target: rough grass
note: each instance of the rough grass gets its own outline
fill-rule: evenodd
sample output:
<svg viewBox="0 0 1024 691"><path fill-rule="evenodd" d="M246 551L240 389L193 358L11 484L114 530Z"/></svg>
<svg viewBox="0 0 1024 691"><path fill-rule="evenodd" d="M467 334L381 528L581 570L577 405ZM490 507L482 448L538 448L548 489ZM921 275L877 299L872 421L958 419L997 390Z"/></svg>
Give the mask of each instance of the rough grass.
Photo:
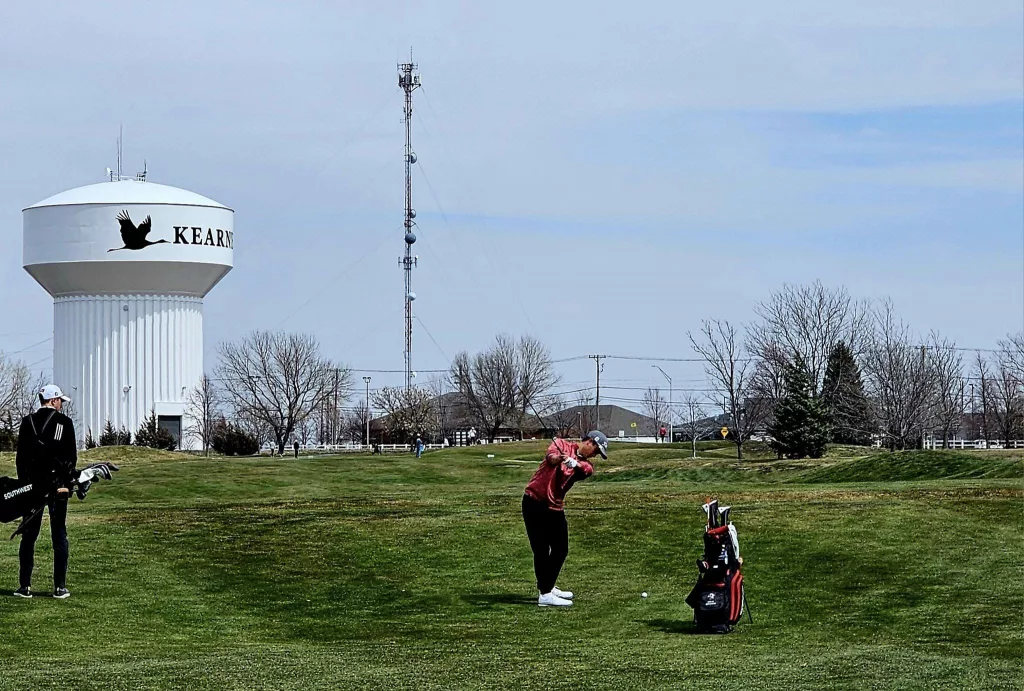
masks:
<svg viewBox="0 0 1024 691"><path fill-rule="evenodd" d="M392 689L513 688L541 689L1020 688L1024 668L1022 474L1001 471L992 459L1019 469L1020 457L969 453L958 460L919 453L892 455L853 450L846 459L775 463L763 453L739 463L727 455L735 448L708 445L694 461L685 446L613 447L613 457L569 496L571 552L559 584L578 591L577 604L567 612L536 608L529 551L518 512L518 500L544 446L540 442L402 456L277 459L206 459L132 449L90 451L87 458L116 460L124 470L71 509L71 600L4 598L16 584L16 546L0 547L0 573L7 574L8 590L0 592L2 688ZM699 504L709 492L731 504L740 531L753 618L730 637L692 636L691 612L682 601L694 581L702 519ZM48 588L49 545L40 540L36 587Z"/></svg>
<svg viewBox="0 0 1024 691"><path fill-rule="evenodd" d="M1009 454L988 455L984 453L942 450L927 451L907 451L891 453L879 453L806 472L799 479L806 482L875 482L942 479L994 478L1024 478L1024 452L1016 456Z"/></svg>

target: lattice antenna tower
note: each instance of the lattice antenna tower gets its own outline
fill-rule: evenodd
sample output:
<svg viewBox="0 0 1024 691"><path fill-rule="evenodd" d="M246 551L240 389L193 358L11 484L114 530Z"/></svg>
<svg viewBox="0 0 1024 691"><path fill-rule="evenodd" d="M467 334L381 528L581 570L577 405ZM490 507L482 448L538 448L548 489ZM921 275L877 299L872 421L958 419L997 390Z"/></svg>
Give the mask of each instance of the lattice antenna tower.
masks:
<svg viewBox="0 0 1024 691"><path fill-rule="evenodd" d="M412 190L411 167L418 160L412 145L411 127L413 108L413 92L421 86L420 77L416 72L417 66L412 60L412 51L410 50L410 62L398 64L398 74L399 86L404 90L404 107L405 143L404 153L405 161L405 177L404 256L398 260L404 272L405 302L405 386L407 390L411 388L414 375L412 360L413 305L417 295L412 291L412 271L419 259L412 252L415 241L416 213L412 205Z"/></svg>

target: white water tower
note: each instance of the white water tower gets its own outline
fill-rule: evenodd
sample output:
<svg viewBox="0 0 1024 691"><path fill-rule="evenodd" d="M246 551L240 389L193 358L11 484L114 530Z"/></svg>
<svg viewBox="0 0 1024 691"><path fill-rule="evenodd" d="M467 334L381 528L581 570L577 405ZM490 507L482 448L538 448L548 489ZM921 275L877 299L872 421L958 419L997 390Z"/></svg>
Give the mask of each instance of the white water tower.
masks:
<svg viewBox="0 0 1024 691"><path fill-rule="evenodd" d="M79 442L90 432L97 439L107 421L134 433L152 409L162 425L178 437L181 448L196 447L185 435L187 398L203 373L203 297L233 268L233 210L210 199L178 188L137 180L117 180L72 189L23 209L23 261L25 270L54 297L53 380L73 398Z"/></svg>

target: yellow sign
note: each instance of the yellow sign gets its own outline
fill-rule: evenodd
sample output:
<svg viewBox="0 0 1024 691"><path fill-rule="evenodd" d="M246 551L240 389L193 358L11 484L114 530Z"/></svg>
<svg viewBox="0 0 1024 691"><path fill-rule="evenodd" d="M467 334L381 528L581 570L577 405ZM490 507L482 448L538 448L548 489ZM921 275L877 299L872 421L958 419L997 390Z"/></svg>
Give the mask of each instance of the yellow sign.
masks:
<svg viewBox="0 0 1024 691"><path fill-rule="evenodd" d="M635 422L631 422L631 426L632 428L636 428L637 427L637 423Z"/></svg>
<svg viewBox="0 0 1024 691"><path fill-rule="evenodd" d="M722 427L720 431L722 437L725 438L728 436L729 431L728 427Z"/></svg>

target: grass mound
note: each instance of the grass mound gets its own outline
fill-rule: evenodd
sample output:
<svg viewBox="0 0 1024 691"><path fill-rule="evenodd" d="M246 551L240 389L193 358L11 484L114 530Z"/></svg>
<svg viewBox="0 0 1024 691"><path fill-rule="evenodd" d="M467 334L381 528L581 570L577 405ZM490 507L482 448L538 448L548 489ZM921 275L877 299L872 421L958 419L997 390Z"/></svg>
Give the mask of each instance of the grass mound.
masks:
<svg viewBox="0 0 1024 691"><path fill-rule="evenodd" d="M876 453L863 458L837 463L833 465L808 471L800 477L798 481L815 483L870 482L958 479L999 478L1024 478L1024 459L1018 457L992 456L967 452L943 450L912 450L891 453L887 452Z"/></svg>

